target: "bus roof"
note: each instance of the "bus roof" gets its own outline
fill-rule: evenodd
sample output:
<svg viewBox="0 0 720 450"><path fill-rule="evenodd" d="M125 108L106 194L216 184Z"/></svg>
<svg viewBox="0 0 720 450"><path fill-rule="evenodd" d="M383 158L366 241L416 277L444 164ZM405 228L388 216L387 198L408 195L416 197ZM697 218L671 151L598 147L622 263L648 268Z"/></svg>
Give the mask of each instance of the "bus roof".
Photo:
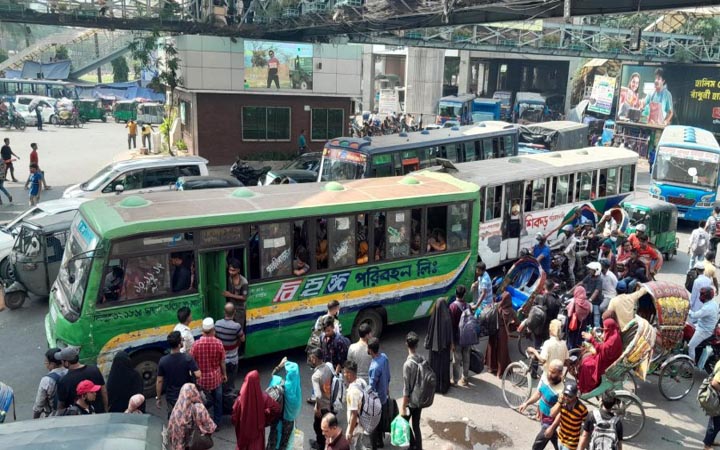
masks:
<svg viewBox="0 0 720 450"><path fill-rule="evenodd" d="M106 238L115 238L132 234L160 232L172 229L186 230L199 227L231 225L245 222L281 220L293 217L307 217L358 211L360 207L377 207L382 200L383 208L402 208L419 207L440 196L456 196L455 200L468 200L476 198L479 189L476 185L459 180L447 174L437 173L427 173L411 177L385 177L348 181L341 185L334 182L185 191L164 191L138 196L112 195L90 201L83 204L80 209L85 219L97 233Z"/></svg>
<svg viewBox="0 0 720 450"><path fill-rule="evenodd" d="M447 96L440 98L439 102L451 102L464 103L469 102L475 99L475 95L473 94L461 94L459 95L453 95Z"/></svg>
<svg viewBox="0 0 720 450"><path fill-rule="evenodd" d="M497 134L517 133L519 129L518 125L500 121L485 121L478 124L457 127L426 130L419 132L404 133L379 136L368 139L351 137L341 137L332 139L326 143L326 147L347 149L353 151L358 151L369 155L399 150L406 148L415 148L422 144L433 145L469 140L484 135L493 136Z"/></svg>
<svg viewBox="0 0 720 450"><path fill-rule="evenodd" d="M712 133L704 129L690 126L678 125L672 125L665 127L657 146L663 145L673 147L683 147L701 150L709 150L720 154L720 146Z"/></svg>
<svg viewBox="0 0 720 450"><path fill-rule="evenodd" d="M638 159L638 154L629 149L610 147L588 147L583 149L552 152L462 163L456 165L457 171L452 173L460 179L483 186L499 184L512 180L532 180L551 176L563 172L581 172L589 167L613 167L636 163ZM435 171L445 171L444 167L426 170Z"/></svg>
<svg viewBox="0 0 720 450"><path fill-rule="evenodd" d="M557 131L575 130L576 129L588 128L587 124L571 121L549 121L545 122L535 123L524 125L521 127L535 130L538 129L543 129Z"/></svg>

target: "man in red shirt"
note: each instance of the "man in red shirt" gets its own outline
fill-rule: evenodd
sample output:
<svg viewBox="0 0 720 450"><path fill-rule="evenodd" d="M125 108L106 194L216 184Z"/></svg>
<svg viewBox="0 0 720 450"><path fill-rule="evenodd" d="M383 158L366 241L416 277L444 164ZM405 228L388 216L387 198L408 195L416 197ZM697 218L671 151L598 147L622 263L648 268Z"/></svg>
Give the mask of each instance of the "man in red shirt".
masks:
<svg viewBox="0 0 720 450"><path fill-rule="evenodd" d="M638 237L639 240L638 255L640 259L647 263L651 273L651 276L659 272L663 264L663 260L655 249L649 245L649 239L647 235L644 234Z"/></svg>
<svg viewBox="0 0 720 450"><path fill-rule="evenodd" d="M39 164L38 145L35 143L31 143L31 148L32 150L30 154L30 164L37 164L39 168L39 171L42 177L41 180L42 180L43 190L51 189L47 185L45 179L44 171L40 168ZM26 189L28 184L26 181Z"/></svg>
<svg viewBox="0 0 720 450"><path fill-rule="evenodd" d="M212 401L214 422L219 427L223 415L222 404L222 386L227 380L227 376L225 360L226 356L224 348L220 340L215 337L215 333L214 320L210 317L203 319L202 326L202 337L194 343L190 353L196 361L201 372L201 377L196 381L197 386L201 388Z"/></svg>
<svg viewBox="0 0 720 450"><path fill-rule="evenodd" d="M274 82L277 89L281 88L279 87L279 76L278 72L279 68L279 60L276 58L273 50L268 51L269 58L268 63L267 88L271 88L271 84Z"/></svg>
<svg viewBox="0 0 720 450"><path fill-rule="evenodd" d="M631 244L634 249L639 249L640 245L640 239L642 236L646 236L646 224L638 224L635 229L635 232L630 234L627 239Z"/></svg>

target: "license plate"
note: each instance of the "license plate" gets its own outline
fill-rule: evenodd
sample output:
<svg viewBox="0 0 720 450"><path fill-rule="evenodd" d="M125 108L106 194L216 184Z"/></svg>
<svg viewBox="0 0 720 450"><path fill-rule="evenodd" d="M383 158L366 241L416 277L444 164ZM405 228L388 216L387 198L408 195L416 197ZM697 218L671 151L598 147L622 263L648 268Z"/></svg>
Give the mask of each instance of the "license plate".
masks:
<svg viewBox="0 0 720 450"><path fill-rule="evenodd" d="M685 213L683 212L678 212L678 218L683 218L685 217Z"/></svg>

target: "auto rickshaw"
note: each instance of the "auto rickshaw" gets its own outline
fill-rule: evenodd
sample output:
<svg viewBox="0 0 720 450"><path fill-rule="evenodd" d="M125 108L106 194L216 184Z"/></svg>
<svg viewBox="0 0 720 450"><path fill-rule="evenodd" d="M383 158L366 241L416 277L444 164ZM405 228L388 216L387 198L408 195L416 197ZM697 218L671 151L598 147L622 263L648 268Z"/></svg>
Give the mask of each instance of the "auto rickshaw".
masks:
<svg viewBox="0 0 720 450"><path fill-rule="evenodd" d="M638 198L624 201L621 206L627 213L629 217L630 223L625 233L629 234L635 231L635 227L642 222L647 227L646 232L650 241L658 251L663 254L665 260L670 260L673 256L677 254L677 249L679 245L679 240L676 235L678 214L676 206L670 203L661 200L649 198Z"/></svg>
<svg viewBox="0 0 720 450"><path fill-rule="evenodd" d="M130 120L137 120L137 108L138 102L134 100L117 101L113 107L113 116L116 123L122 122L126 122Z"/></svg>
<svg viewBox="0 0 720 450"><path fill-rule="evenodd" d="M48 297L51 287L58 275L69 230L76 211L69 211L60 214L24 221L10 256L14 279L4 281L11 284L5 289L5 303L11 309L16 309L22 306L28 294L32 294L40 297Z"/></svg>
<svg viewBox="0 0 720 450"><path fill-rule="evenodd" d="M164 119L165 112L163 104L152 102L147 102L145 103L141 103L137 105L137 121L139 122L151 124L162 124Z"/></svg>
<svg viewBox="0 0 720 450"><path fill-rule="evenodd" d="M104 108L100 99L80 99L75 102L78 109L81 120L86 122L90 120L101 120L102 122L106 122L105 108Z"/></svg>

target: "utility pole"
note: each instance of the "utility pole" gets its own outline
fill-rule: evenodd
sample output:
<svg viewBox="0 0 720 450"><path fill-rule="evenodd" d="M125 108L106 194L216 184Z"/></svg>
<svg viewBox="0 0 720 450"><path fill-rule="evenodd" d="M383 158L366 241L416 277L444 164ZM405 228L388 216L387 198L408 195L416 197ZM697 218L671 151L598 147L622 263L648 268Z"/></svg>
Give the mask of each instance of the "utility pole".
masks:
<svg viewBox="0 0 720 450"><path fill-rule="evenodd" d="M94 35L95 53L97 58L99 59L100 55L99 40L97 31L96 33L95 31ZM97 79L99 84L102 83L102 77L101 66L98 66L96 70L97 72Z"/></svg>

